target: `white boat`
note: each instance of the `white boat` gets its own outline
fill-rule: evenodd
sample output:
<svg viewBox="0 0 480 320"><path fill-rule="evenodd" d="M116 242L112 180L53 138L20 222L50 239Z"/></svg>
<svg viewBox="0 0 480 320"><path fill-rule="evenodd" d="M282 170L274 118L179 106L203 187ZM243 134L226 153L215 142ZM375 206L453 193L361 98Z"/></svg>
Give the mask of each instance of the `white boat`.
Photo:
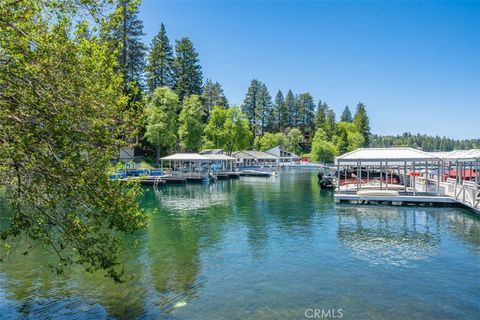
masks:
<svg viewBox="0 0 480 320"><path fill-rule="evenodd" d="M273 171L269 171L251 170L243 170L239 172L240 174L240 176L249 176L262 177L266 177L275 176L277 173Z"/></svg>

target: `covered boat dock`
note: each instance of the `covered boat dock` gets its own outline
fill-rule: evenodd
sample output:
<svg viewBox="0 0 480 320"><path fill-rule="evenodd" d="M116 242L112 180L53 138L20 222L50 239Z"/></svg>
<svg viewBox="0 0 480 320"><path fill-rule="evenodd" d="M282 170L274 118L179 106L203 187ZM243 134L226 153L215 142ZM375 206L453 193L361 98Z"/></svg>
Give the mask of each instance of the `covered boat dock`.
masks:
<svg viewBox="0 0 480 320"><path fill-rule="evenodd" d="M236 162L236 158L220 153L207 153L203 154L193 153L178 153L161 158L161 167L165 174L162 178L171 179L175 180L182 179L193 182L197 181L202 182L218 179L235 178L239 178L239 173L235 171Z"/></svg>
<svg viewBox="0 0 480 320"><path fill-rule="evenodd" d="M459 203L480 211L480 201L479 186L480 150L455 151L447 153L430 153L411 148L361 148L338 157L334 160L337 168L335 198L337 202L372 203L405 204L454 204ZM457 173L453 179L450 175L453 171Z"/></svg>

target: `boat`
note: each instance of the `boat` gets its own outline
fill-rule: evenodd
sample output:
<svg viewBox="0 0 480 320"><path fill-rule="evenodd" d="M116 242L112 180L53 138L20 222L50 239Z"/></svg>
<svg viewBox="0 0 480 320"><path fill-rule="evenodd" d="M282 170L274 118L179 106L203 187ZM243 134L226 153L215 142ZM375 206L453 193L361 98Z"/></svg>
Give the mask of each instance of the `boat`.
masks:
<svg viewBox="0 0 480 320"><path fill-rule="evenodd" d="M269 171L253 170L243 170L238 173L242 176L246 176L263 177L268 177L275 176L277 173L273 171Z"/></svg>
<svg viewBox="0 0 480 320"><path fill-rule="evenodd" d="M341 170L339 175L337 174L334 175L339 177L340 185L355 184L359 181L357 180L360 179L362 183L379 182L383 182L391 184L400 184L400 179L399 175L391 173L387 173L378 171L368 171L361 169L360 172L360 176L357 176L358 172L355 170L351 170L345 171Z"/></svg>
<svg viewBox="0 0 480 320"><path fill-rule="evenodd" d="M324 173L320 172L317 175L317 176L319 180L318 182L321 188L324 189L334 189L336 184L336 179L334 176L330 175L324 175Z"/></svg>
<svg viewBox="0 0 480 320"><path fill-rule="evenodd" d="M391 196L389 197L395 196L399 196L399 192L394 190L359 190L355 193L358 195L365 196L386 196L384 197Z"/></svg>

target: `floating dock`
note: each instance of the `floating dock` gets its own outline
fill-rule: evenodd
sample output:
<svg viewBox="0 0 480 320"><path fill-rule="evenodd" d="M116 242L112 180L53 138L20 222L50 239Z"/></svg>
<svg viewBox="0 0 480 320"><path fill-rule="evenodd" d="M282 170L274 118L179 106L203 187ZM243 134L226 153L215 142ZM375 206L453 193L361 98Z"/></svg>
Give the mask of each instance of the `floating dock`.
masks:
<svg viewBox="0 0 480 320"><path fill-rule="evenodd" d="M240 177L240 173L238 172L228 172L229 177L232 179L239 179Z"/></svg>
<svg viewBox="0 0 480 320"><path fill-rule="evenodd" d="M221 180L230 179L230 175L226 172L217 172L219 173L214 173L214 175L218 178L216 179Z"/></svg>
<svg viewBox="0 0 480 320"><path fill-rule="evenodd" d="M400 195L359 195L354 193L350 194L346 193L336 193L335 196L335 201L338 203L371 204L375 204L402 205L423 205L446 204L458 204L458 202L447 196L416 195L398 194Z"/></svg>

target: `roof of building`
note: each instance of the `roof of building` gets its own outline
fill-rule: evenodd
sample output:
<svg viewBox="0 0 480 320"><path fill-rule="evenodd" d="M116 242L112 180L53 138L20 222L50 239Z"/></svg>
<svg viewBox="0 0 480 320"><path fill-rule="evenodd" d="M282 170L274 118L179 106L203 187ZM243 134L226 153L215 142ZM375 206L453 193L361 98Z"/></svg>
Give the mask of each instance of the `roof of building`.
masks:
<svg viewBox="0 0 480 320"><path fill-rule="evenodd" d="M211 160L227 160L225 161L232 160L237 160L235 159L237 158L233 157L223 154L203 154L203 156Z"/></svg>
<svg viewBox="0 0 480 320"><path fill-rule="evenodd" d="M201 161L205 160L207 161L210 159L205 156L197 153L177 153L172 155L161 158L161 160L168 160L187 161Z"/></svg>
<svg viewBox="0 0 480 320"><path fill-rule="evenodd" d="M248 156L243 158L262 159L275 159L279 158L271 154L261 151L250 150L246 150L244 151L239 151L232 153L232 157L233 156L236 158L240 158L239 155L243 153L244 154Z"/></svg>
<svg viewBox="0 0 480 320"><path fill-rule="evenodd" d="M335 163L356 163L357 161L368 162L393 161L417 161L440 160L440 157L434 155L423 151L411 148L360 148L335 158Z"/></svg>
<svg viewBox="0 0 480 320"><path fill-rule="evenodd" d="M224 152L224 150L222 149L205 149L199 152L199 153L203 155L208 154L223 154Z"/></svg>
<svg viewBox="0 0 480 320"><path fill-rule="evenodd" d="M432 155L436 157L442 158L442 159L447 156L450 152L446 151L436 151L434 152L428 152Z"/></svg>
<svg viewBox="0 0 480 320"><path fill-rule="evenodd" d="M281 152L290 154L291 155L287 157L293 158L297 158L299 159L300 157L294 153L284 149L280 146L277 146L273 148L266 151L266 153L272 154L273 155L277 157L281 157Z"/></svg>
<svg viewBox="0 0 480 320"><path fill-rule="evenodd" d="M456 150L449 152L443 153L441 157L442 159L447 160L462 160L471 161L480 159L480 149L472 149L470 150Z"/></svg>

